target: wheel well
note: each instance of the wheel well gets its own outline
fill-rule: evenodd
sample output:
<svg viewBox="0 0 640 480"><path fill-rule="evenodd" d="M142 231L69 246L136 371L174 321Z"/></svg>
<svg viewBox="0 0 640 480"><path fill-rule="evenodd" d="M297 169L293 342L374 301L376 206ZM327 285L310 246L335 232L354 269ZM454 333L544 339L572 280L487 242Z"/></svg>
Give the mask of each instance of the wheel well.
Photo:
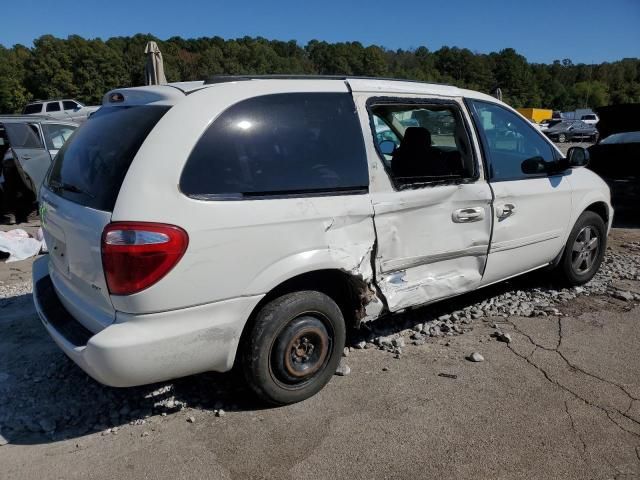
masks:
<svg viewBox="0 0 640 480"><path fill-rule="evenodd" d="M364 306L368 302L370 287L361 277L336 269L328 269L309 272L299 275L285 281L268 292L265 296L253 309L243 329L236 355L236 361L248 333L252 330L257 313L267 304L274 299L286 294L298 291L311 290L322 292L334 300L339 307L341 311L348 329L357 325L359 321L364 315Z"/></svg>
<svg viewBox="0 0 640 480"><path fill-rule="evenodd" d="M587 207L584 211L589 211L593 212L597 214L602 218L606 226L609 221L609 210L605 202L595 202Z"/></svg>

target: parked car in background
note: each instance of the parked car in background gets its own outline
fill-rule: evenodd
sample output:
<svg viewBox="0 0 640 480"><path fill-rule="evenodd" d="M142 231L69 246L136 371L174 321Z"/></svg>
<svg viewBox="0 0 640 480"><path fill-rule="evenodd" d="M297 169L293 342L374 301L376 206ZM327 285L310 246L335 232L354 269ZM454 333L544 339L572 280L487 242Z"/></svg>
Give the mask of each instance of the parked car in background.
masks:
<svg viewBox="0 0 640 480"><path fill-rule="evenodd" d="M599 117L595 114L586 114L581 116L581 121L590 125L595 125L599 122Z"/></svg>
<svg viewBox="0 0 640 480"><path fill-rule="evenodd" d="M578 140L585 141L591 141L595 142L598 136L598 132L595 126L587 124L581 121L571 120L564 120L543 131L544 134L552 140L561 143Z"/></svg>
<svg viewBox="0 0 640 480"><path fill-rule="evenodd" d="M588 148L590 156L589 168L600 175L608 184L612 193L612 203L620 215L632 214L636 222L640 219L640 104L625 104L598 108L597 112L601 119L597 125L601 138L600 142Z"/></svg>
<svg viewBox="0 0 640 480"><path fill-rule="evenodd" d="M545 131L562 122L562 119L547 119L540 122L540 130L544 132Z"/></svg>
<svg viewBox="0 0 640 480"><path fill-rule="evenodd" d="M105 95L102 107L72 137L57 154L40 194L42 224L49 253L33 265L34 304L43 324L60 348L92 377L105 384L124 387L160 381L206 371L228 371L236 364L257 396L274 405L298 402L318 392L332 377L343 353L346 331L384 315L418 307L543 267L552 269L570 285L581 285L595 276L603 257L612 215L607 184L584 166L586 149L570 148L566 159L550 141L510 107L488 95L451 86L351 77L243 77L216 78L185 90L169 85L119 89ZM389 130L400 143L396 146L384 134Z"/></svg>
<svg viewBox="0 0 640 480"><path fill-rule="evenodd" d="M41 101L37 101L27 104L23 110L23 115L45 115L51 118L55 119L72 121L79 123L84 121L100 107L98 106L85 106L76 100L70 99L63 99L59 100L55 100Z"/></svg>
<svg viewBox="0 0 640 480"><path fill-rule="evenodd" d="M2 160L2 169L5 179L12 178L11 170L15 170L25 187L36 196L54 157L78 127L78 123L53 120L47 117L41 117L28 115L0 116L1 141L0 150Z"/></svg>

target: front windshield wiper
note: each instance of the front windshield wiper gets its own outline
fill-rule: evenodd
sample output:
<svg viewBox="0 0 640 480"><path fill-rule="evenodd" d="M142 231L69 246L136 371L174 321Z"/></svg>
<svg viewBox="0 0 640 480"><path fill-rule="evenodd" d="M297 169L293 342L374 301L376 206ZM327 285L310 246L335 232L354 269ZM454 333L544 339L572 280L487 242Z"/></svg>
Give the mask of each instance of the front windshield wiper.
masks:
<svg viewBox="0 0 640 480"><path fill-rule="evenodd" d="M69 192L82 194L90 197L91 198L95 198L94 195L82 189L75 185L69 183L54 181L56 180L50 180L48 185L56 190L64 190Z"/></svg>

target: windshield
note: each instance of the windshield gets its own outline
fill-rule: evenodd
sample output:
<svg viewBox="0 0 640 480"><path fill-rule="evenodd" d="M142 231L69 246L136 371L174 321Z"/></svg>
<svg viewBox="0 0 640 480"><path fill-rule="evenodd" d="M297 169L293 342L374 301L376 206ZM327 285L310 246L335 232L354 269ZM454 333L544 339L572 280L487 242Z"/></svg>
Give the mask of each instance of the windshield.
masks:
<svg viewBox="0 0 640 480"><path fill-rule="evenodd" d="M103 107L88 119L71 137L64 145L55 158L46 183L47 187L55 193L76 203L100 210L109 211L113 210L120 187L132 161L140 147L152 129L170 107L144 106Z"/></svg>

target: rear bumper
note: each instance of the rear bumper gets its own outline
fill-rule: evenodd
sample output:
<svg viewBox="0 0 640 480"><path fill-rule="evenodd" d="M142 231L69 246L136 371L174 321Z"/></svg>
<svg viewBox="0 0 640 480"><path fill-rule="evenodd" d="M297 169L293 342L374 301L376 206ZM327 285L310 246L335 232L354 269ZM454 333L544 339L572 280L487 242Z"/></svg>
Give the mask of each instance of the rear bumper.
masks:
<svg viewBox="0 0 640 480"><path fill-rule="evenodd" d="M249 315L262 296L243 297L200 306L152 314L135 315L118 312L114 323L94 334L78 323L64 307L57 296L48 272L48 259L45 255L33 264L33 294L36 310L49 334L64 353L94 379L109 386L122 387L139 385L167 380L206 371L227 371L232 368L241 333Z"/></svg>

